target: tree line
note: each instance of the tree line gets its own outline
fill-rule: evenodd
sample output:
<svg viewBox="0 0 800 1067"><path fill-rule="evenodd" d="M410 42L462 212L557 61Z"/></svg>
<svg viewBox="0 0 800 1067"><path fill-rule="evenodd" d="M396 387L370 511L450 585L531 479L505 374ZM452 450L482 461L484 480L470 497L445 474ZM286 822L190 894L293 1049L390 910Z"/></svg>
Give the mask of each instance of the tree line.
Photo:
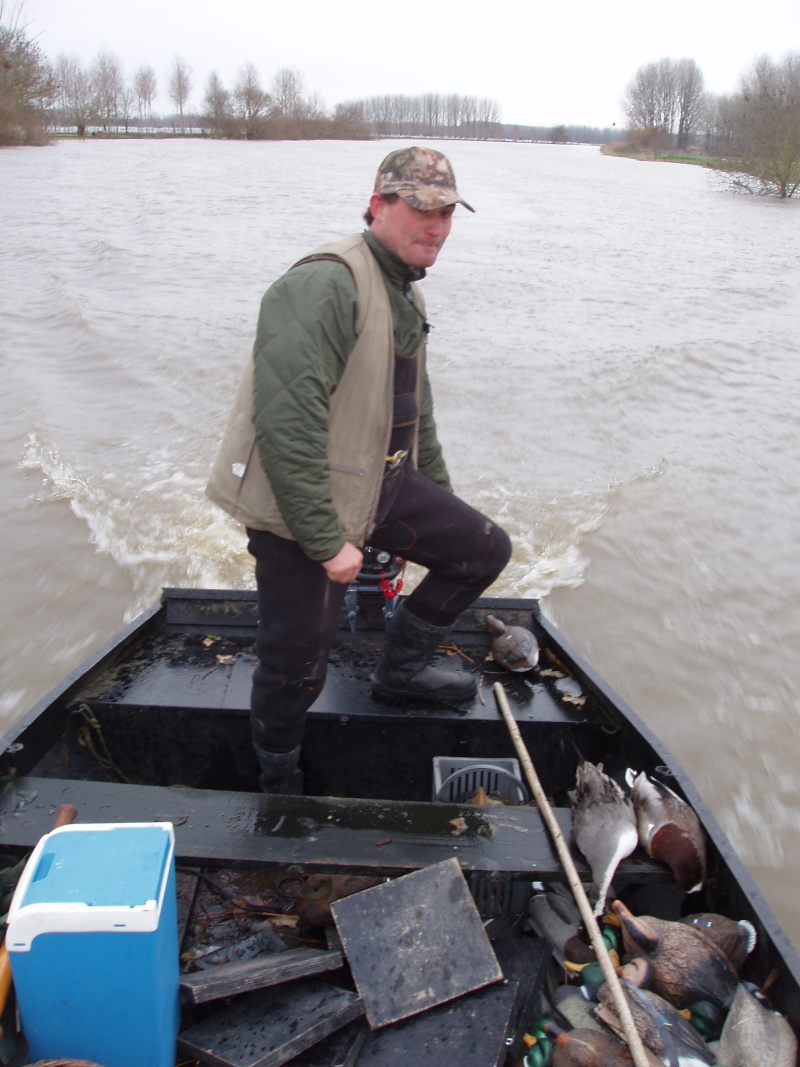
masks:
<svg viewBox="0 0 800 1067"><path fill-rule="evenodd" d="M672 148L685 152L694 144L715 159L715 166L726 173L732 187L751 192L773 193L785 199L800 192L800 53L788 54L779 62L765 55L755 60L740 78L738 90L730 95L714 95L705 90L702 72L693 59L663 59L640 66L624 92L623 105L628 122L627 144L631 146L663 151Z"/></svg>
<svg viewBox="0 0 800 1067"><path fill-rule="evenodd" d="M127 77L116 55L104 50L86 67L74 56L61 55L51 64L19 23L21 3L15 8L16 23L13 29L2 25L4 0L0 0L0 60L4 54L9 62L0 65L0 101L14 101L6 113L0 103L0 143L41 143L46 140L48 127L66 127L81 136L98 131L110 133L153 132L170 123L174 129L198 131L215 137L248 139L337 138L349 139L394 136L483 138L563 142L580 141L595 143L610 140L614 131L582 126L539 127L503 124L496 100L457 94L382 95L340 103L330 111L316 94L307 93L302 73L285 67L277 72L266 88L254 63L244 63L233 83L228 85L213 71L202 88L202 107L190 113L188 103L195 86L192 69L177 55L166 73L164 89L176 112L165 120L153 111L160 84L154 69L145 63ZM26 84L3 85L3 71L11 68L27 72Z"/></svg>
<svg viewBox="0 0 800 1067"><path fill-rule="evenodd" d="M499 107L495 101L455 95L386 96L346 102L329 111L317 94L307 94L301 72L286 67L278 71L266 89L254 64L246 61L233 84L226 86L215 71L210 74L204 87L201 108L190 114L186 108L194 87L193 72L183 58L176 55L167 74L165 90L175 109L171 124L182 131L189 127L217 137L247 139L352 138L399 135L491 137L499 124ZM47 125L73 128L80 137L92 128L111 133L138 131L151 132L164 121L152 111L159 87L155 69L144 64L127 77L116 55L103 51L86 67L74 56L60 55L52 65L17 22L13 28L0 27L0 62L5 54L10 62L0 65L0 80L8 67L15 71L15 81L0 81L0 101L14 102L14 108L0 110L0 143L42 142ZM4 0L0 0L1 19Z"/></svg>
<svg viewBox="0 0 800 1067"><path fill-rule="evenodd" d="M542 128L503 124L495 100L455 94L382 95L342 103L329 110L317 95L307 93L301 72L287 68L279 70L266 88L254 63L244 63L232 85L226 86L215 71L207 77L199 111L188 112L194 72L178 55L166 75L166 92L175 109L171 125L217 137L253 139L408 137L454 137L523 140L608 142L613 131L561 126ZM666 58L640 66L624 92L622 104L628 123L627 144L634 148L691 150L700 144L738 188L790 197L800 190L800 54L794 53L777 62L763 55L742 75L737 92L719 97L706 91L702 73L695 60ZM20 19L24 0L0 1L0 144L44 143L51 125L68 127L83 136L91 128L112 132L151 132L164 121L152 110L159 86L155 70L144 64L128 77L114 54L104 50L86 67L73 56L60 56L51 64Z"/></svg>

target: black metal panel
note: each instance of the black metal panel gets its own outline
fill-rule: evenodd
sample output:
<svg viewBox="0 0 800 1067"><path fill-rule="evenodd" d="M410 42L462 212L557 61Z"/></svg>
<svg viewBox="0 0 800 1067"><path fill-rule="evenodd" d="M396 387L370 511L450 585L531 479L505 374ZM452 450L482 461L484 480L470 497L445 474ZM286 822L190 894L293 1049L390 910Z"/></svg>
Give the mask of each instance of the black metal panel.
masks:
<svg viewBox="0 0 800 1067"><path fill-rule="evenodd" d="M507 1052L505 1041L514 1011L516 989L513 983L483 989L370 1034L357 1060L358 1067L398 1067L418 1064L427 1067L453 1067L457 1065L479 1065L483 1067L500 1067L506 1062Z"/></svg>
<svg viewBox="0 0 800 1067"><path fill-rule="evenodd" d="M356 987L363 999L369 1025L376 1029L431 1008L501 979L503 975L458 862L453 857L332 903L331 910Z"/></svg>

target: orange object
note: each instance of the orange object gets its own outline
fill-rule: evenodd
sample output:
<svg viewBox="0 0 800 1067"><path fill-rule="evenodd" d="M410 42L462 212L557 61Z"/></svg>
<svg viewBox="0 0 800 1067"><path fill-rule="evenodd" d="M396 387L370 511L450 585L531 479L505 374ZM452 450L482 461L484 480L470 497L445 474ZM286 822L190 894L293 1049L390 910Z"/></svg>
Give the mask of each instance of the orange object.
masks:
<svg viewBox="0 0 800 1067"><path fill-rule="evenodd" d="M0 948L0 1016L4 1011L12 983L12 972L8 952L4 943ZM77 815L77 810L73 805L63 804L58 808L52 830L73 823ZM2 1027L0 1027L0 1039L2 1036Z"/></svg>
<svg viewBox="0 0 800 1067"><path fill-rule="evenodd" d="M0 947L0 1015L4 1009L11 986L12 979L10 962L7 950L4 944ZM3 1033L0 1029L0 1037Z"/></svg>

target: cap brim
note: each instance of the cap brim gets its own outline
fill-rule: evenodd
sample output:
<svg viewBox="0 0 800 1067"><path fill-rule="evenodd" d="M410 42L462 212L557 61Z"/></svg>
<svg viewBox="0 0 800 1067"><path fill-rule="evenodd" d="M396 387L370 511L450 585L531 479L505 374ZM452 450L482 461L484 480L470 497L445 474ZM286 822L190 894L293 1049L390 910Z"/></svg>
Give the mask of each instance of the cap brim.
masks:
<svg viewBox="0 0 800 1067"><path fill-rule="evenodd" d="M437 208L460 204L474 214L474 208L461 198L456 190L437 187L430 187L425 189L418 189L403 191L399 191L399 195L411 206L418 210L433 210Z"/></svg>

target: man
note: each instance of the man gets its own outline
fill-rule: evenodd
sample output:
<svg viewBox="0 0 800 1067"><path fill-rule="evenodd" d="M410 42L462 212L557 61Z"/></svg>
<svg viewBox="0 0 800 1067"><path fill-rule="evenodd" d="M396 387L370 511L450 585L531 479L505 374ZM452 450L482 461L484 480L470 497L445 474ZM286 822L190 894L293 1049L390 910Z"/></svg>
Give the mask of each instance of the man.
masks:
<svg viewBox="0 0 800 1067"><path fill-rule="evenodd" d="M307 710L322 689L347 587L359 574L366 542L428 568L427 575L399 607L373 678L374 697L387 702L432 699L455 704L473 698L477 683L470 673L437 670L429 663L456 618L499 576L512 550L507 533L453 494L436 431L424 354L428 325L418 282L435 262L449 234L456 204L474 210L460 198L448 159L432 149L416 147L393 152L381 164L365 218L368 231L319 248L276 281L263 297L253 354L247 365L207 490L209 497L245 524L255 563L259 611L251 706L252 738L261 769L260 785L266 792L301 792L303 778L298 766Z"/></svg>

